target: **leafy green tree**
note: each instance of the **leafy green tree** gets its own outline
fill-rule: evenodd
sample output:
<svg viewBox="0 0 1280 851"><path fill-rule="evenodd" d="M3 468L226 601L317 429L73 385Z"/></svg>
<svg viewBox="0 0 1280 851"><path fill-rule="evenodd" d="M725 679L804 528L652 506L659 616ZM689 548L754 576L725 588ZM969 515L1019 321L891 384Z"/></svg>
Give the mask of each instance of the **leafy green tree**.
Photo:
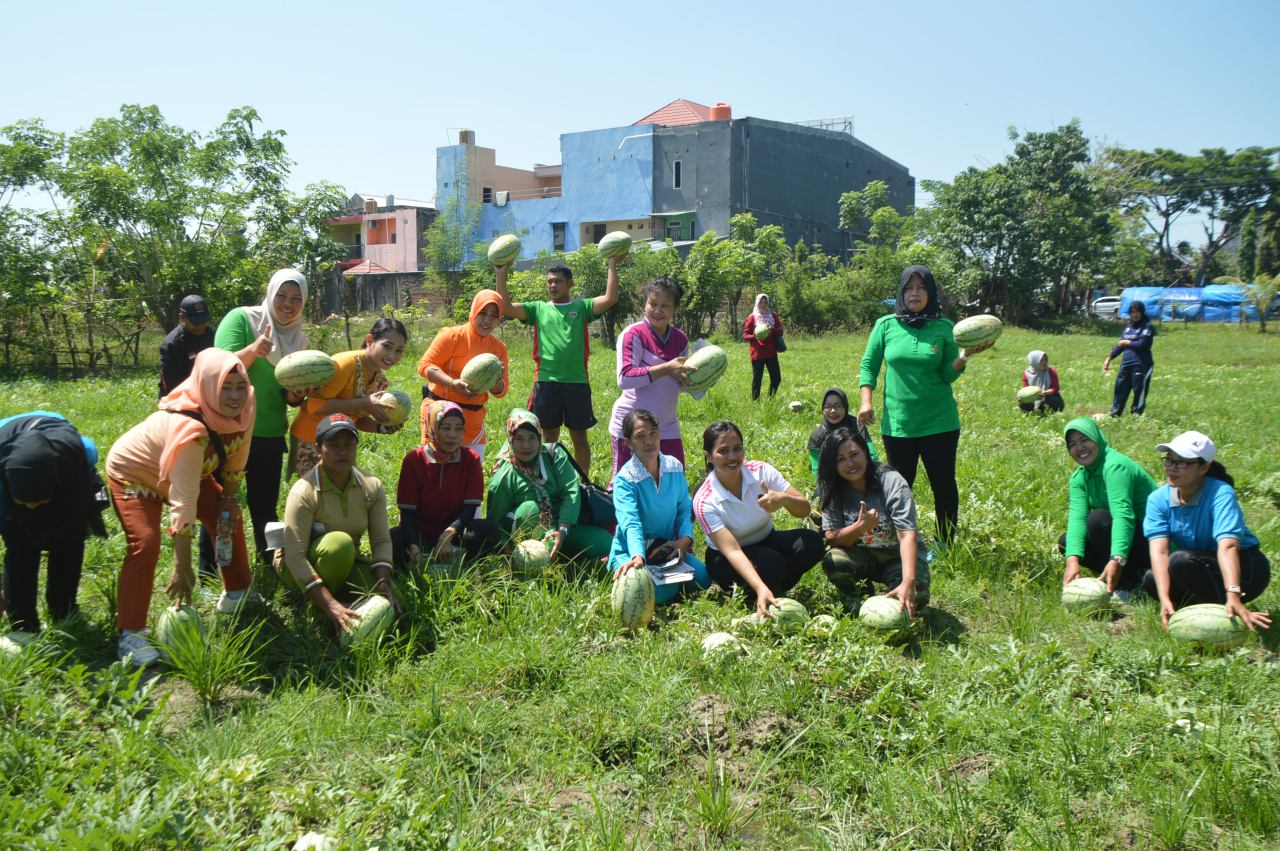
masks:
<svg viewBox="0 0 1280 851"><path fill-rule="evenodd" d="M1246 281L1252 280L1254 276L1258 243L1258 214L1256 210L1250 210L1241 224L1239 245L1237 252L1237 268L1239 276Z"/></svg>
<svg viewBox="0 0 1280 851"><path fill-rule="evenodd" d="M243 288L242 298L251 298L262 291L265 282L276 269L290 265L305 274L312 291L318 291L324 278L331 274L337 262L345 257L346 246L332 238L329 220L342 214L348 199L347 190L336 184L322 181L306 185L303 194L282 191L260 206L256 215L259 237L253 249L253 256L244 262L236 275ZM311 302L319 308L321 301L316 299Z"/></svg>
<svg viewBox="0 0 1280 851"><path fill-rule="evenodd" d="M733 291L733 276L740 260L735 256L738 250L730 240L721 240L714 231L708 230L696 241L685 263L685 293L679 314L679 324L692 339L709 335L714 330L716 315Z"/></svg>
<svg viewBox="0 0 1280 851"><path fill-rule="evenodd" d="M428 281L438 287L444 294L448 301L460 295L461 274L469 256L482 253L472 242L481 217L482 205L469 203L457 195L450 195L443 203L436 217L426 230L422 252L425 262Z"/></svg>

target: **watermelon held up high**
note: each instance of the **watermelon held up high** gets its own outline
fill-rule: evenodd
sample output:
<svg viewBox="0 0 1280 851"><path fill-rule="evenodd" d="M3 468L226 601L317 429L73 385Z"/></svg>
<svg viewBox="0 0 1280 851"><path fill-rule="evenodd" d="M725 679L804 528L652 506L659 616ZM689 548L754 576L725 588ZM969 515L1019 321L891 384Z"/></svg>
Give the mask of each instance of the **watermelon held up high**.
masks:
<svg viewBox="0 0 1280 851"><path fill-rule="evenodd" d="M601 257L606 259L621 258L626 257L632 246L632 238L626 232L616 231L608 234L598 243L597 249Z"/></svg>
<svg viewBox="0 0 1280 851"><path fill-rule="evenodd" d="M513 234L507 234L498 237L490 244L487 255L489 263L495 267L507 266L513 263L519 256L521 249L521 243L519 238Z"/></svg>
<svg viewBox="0 0 1280 851"><path fill-rule="evenodd" d="M957 345L964 349L972 349L989 341L994 342L1001 334L1003 330L1003 325L997 317L987 314L982 314L963 319L954 326L953 333Z"/></svg>

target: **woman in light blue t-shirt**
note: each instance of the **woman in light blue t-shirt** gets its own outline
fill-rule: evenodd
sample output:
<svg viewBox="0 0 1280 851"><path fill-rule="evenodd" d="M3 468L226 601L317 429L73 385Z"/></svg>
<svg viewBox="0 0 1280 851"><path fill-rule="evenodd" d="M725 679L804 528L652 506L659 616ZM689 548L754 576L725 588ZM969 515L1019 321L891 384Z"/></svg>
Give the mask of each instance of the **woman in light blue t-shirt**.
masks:
<svg viewBox="0 0 1280 851"><path fill-rule="evenodd" d="M1177 608L1192 604L1209 603L1224 604L1233 615L1238 615L1252 629L1270 627L1269 614L1249 611L1243 604L1259 596L1270 580L1269 559L1260 551L1259 542L1246 526L1234 488L1234 482L1221 463L1215 460L1216 448L1211 438L1199 432L1187 431L1156 448L1165 454L1163 462L1167 483L1149 495L1143 528L1150 545L1151 569L1143 581L1144 591L1158 598L1165 627Z"/></svg>

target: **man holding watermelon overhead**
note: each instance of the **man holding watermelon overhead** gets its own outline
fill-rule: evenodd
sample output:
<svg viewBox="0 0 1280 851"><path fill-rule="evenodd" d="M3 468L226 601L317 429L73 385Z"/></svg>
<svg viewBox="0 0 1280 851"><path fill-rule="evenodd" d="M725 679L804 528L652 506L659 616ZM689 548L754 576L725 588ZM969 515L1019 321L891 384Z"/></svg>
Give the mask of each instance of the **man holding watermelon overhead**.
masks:
<svg viewBox="0 0 1280 851"><path fill-rule="evenodd" d="M546 443L558 443L561 425L568 426L575 459L582 470L589 471L591 455L585 432L597 423L593 413L587 373L589 350L587 327L591 320L613 307L619 299L617 264L620 257L607 259L607 280L605 294L590 299L570 299L574 273L565 265L554 266L545 274L550 301L511 302L506 281L509 264L496 267L496 288L502 299L504 313L534 327L535 382L528 406L541 422Z"/></svg>

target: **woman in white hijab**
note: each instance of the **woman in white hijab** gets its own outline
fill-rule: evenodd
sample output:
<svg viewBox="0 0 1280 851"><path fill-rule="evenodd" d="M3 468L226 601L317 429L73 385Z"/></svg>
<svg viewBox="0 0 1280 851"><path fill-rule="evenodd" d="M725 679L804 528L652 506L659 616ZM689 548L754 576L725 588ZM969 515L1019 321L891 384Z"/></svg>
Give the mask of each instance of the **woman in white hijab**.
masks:
<svg viewBox="0 0 1280 851"><path fill-rule="evenodd" d="M1059 413L1065 409L1065 403L1060 393L1059 379L1056 370L1049 366L1047 354L1040 350L1033 350L1027 355L1028 367L1022 374L1022 388L1033 387L1040 389L1039 398L1032 397L1031 401L1022 401L1020 395L1019 408L1025 412L1038 411L1042 413L1048 410Z"/></svg>
<svg viewBox="0 0 1280 851"><path fill-rule="evenodd" d="M245 471L245 489L258 555L265 560L266 543L263 530L267 523L276 521L283 460L287 452L288 407L300 405L305 399L305 393L286 392L275 379L275 366L283 356L308 348L308 337L303 329L304 309L308 291L307 278L294 268L277 270L271 278L262 305L237 308L229 312L217 328L214 346L240 354L245 363L258 402L250 453Z"/></svg>
<svg viewBox="0 0 1280 851"><path fill-rule="evenodd" d="M743 340L749 343L753 374L752 385L752 400L759 398L764 370L768 369L770 378L769 397L773 396L781 382L781 376L778 353L782 348L779 344L783 334L783 327L778 314L771 309L768 294L757 294L753 311L746 319L743 332Z"/></svg>

